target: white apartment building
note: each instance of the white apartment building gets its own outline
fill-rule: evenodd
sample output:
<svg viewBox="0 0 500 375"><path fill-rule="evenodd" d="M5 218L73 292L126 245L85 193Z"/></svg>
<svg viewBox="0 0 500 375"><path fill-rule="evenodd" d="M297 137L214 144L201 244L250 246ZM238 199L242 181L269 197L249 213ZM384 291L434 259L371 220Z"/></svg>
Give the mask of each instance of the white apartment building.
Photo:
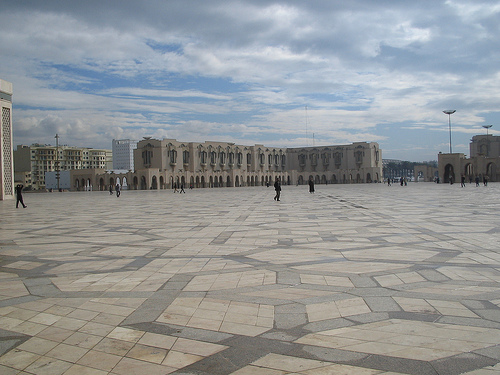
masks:
<svg viewBox="0 0 500 375"><path fill-rule="evenodd" d="M113 165L113 170L126 170L126 171L134 169L134 151L137 147L138 141L128 139L124 139L118 140L113 139L112 143Z"/></svg>
<svg viewBox="0 0 500 375"><path fill-rule="evenodd" d="M25 186L34 190L45 189L45 173L51 171L63 171L77 169L111 169L112 163L112 154L111 150L105 149L97 149L81 147L44 145L34 144L30 146L24 145L18 145L14 153L14 166L16 174L23 173L30 173L31 186Z"/></svg>
<svg viewBox="0 0 500 375"><path fill-rule="evenodd" d="M14 172L13 157L12 134L12 96L13 92L12 83L0 79L0 153L0 200L14 197Z"/></svg>

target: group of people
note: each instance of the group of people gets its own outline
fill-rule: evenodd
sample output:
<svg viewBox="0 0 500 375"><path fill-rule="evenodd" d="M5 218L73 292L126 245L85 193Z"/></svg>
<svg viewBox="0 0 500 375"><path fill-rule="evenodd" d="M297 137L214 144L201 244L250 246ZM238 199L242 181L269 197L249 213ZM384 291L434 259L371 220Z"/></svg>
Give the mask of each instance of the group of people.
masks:
<svg viewBox="0 0 500 375"><path fill-rule="evenodd" d="M178 192L181 193L185 193L184 187L184 183L181 182L180 184L180 188L178 191L178 186L176 182L173 184L174 192L174 193Z"/></svg>
<svg viewBox="0 0 500 375"><path fill-rule="evenodd" d="M115 186L116 196L119 197L120 197L121 191L121 187L119 183L118 182ZM112 186L110 183L109 188L110 195L113 195L113 184Z"/></svg>
<svg viewBox="0 0 500 375"><path fill-rule="evenodd" d="M275 183L274 184L274 188L276 193L274 197L275 202L276 201L280 201L281 189L281 181L280 177L276 177ZM309 185L309 191L310 193L314 193L315 191L314 184L314 180L312 179L310 179L308 183ZM266 185L269 187L269 184Z"/></svg>
<svg viewBox="0 0 500 375"><path fill-rule="evenodd" d="M406 177L400 177L399 181L401 186L407 186L408 180ZM387 178L387 185L390 186L396 181L398 180L394 178Z"/></svg>
<svg viewBox="0 0 500 375"><path fill-rule="evenodd" d="M465 175L462 175L461 178L461 187L465 187L466 185L466 179ZM483 177L483 185L486 186L488 185L489 176L485 175ZM480 178L481 177L477 176L475 178L475 185L476 187L480 186ZM470 176L469 179L470 184L472 184L472 176ZM452 180L450 177L450 181Z"/></svg>

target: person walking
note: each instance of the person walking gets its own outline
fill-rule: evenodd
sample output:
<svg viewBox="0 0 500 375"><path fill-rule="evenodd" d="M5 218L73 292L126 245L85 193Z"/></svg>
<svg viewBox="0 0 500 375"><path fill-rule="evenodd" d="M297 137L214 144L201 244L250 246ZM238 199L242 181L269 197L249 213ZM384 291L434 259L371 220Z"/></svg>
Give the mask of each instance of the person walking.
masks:
<svg viewBox="0 0 500 375"><path fill-rule="evenodd" d="M16 187L16 196L17 198L16 203L16 207L17 209L20 202L24 208L27 208L27 204L26 206L23 201L22 191L24 187L22 184L18 184Z"/></svg>
<svg viewBox="0 0 500 375"><path fill-rule="evenodd" d="M309 191L310 193L314 193L315 192L314 183L313 179L311 178L310 178L308 183L309 185Z"/></svg>
<svg viewBox="0 0 500 375"><path fill-rule="evenodd" d="M185 193L184 187L184 183L181 182L180 186L180 190L179 193Z"/></svg>
<svg viewBox="0 0 500 375"><path fill-rule="evenodd" d="M113 195L113 185L111 184L110 183L109 188L110 195Z"/></svg>
<svg viewBox="0 0 500 375"><path fill-rule="evenodd" d="M174 188L174 192L175 194L178 190L177 188L177 184L175 181L173 186Z"/></svg>
<svg viewBox="0 0 500 375"><path fill-rule="evenodd" d="M277 176L274 185L274 186L276 194L274 197L274 200L279 201L280 201L281 185L280 178L278 177Z"/></svg>
<svg viewBox="0 0 500 375"><path fill-rule="evenodd" d="M116 196L119 197L120 195L120 185L118 182L115 187L116 192Z"/></svg>

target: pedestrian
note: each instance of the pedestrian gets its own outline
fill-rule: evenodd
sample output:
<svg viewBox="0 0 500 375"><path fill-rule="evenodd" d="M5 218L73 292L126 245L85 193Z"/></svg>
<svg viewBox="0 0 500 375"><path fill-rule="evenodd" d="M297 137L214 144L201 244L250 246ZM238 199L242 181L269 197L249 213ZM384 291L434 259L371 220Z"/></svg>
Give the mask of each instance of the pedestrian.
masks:
<svg viewBox="0 0 500 375"><path fill-rule="evenodd" d="M109 189L110 195L113 195L113 185L111 184L109 184Z"/></svg>
<svg viewBox="0 0 500 375"><path fill-rule="evenodd" d="M308 184L309 182L309 191L310 193L314 193L315 192L314 183L313 179L311 178L310 177Z"/></svg>
<svg viewBox="0 0 500 375"><path fill-rule="evenodd" d="M476 187L480 186L479 185L480 179L478 175L477 177L476 175L475 180Z"/></svg>
<svg viewBox="0 0 500 375"><path fill-rule="evenodd" d="M274 186L276 194L274 197L274 200L279 201L280 201L281 185L280 178L278 177L276 177L276 182L275 180Z"/></svg>
<svg viewBox="0 0 500 375"><path fill-rule="evenodd" d="M185 193L184 187L184 183L181 183L180 185L180 189L179 193Z"/></svg>
<svg viewBox="0 0 500 375"><path fill-rule="evenodd" d="M483 180L483 185L486 186L487 186L489 177L486 175L484 175Z"/></svg>
<svg viewBox="0 0 500 375"><path fill-rule="evenodd" d="M466 181L465 175L462 175L461 178L461 187L465 187L466 185L465 181Z"/></svg>
<svg viewBox="0 0 500 375"><path fill-rule="evenodd" d="M18 208L19 203L21 203L23 207L24 208L26 208L28 206L24 204L23 200L22 191L24 187L22 184L18 184L16 187L16 194L17 198L16 203L16 208Z"/></svg>
<svg viewBox="0 0 500 375"><path fill-rule="evenodd" d="M177 184L175 181L173 186L174 188L174 192L175 194L178 190L177 188Z"/></svg>
<svg viewBox="0 0 500 375"><path fill-rule="evenodd" d="M115 187L116 192L116 196L119 197L120 195L120 185L118 182Z"/></svg>

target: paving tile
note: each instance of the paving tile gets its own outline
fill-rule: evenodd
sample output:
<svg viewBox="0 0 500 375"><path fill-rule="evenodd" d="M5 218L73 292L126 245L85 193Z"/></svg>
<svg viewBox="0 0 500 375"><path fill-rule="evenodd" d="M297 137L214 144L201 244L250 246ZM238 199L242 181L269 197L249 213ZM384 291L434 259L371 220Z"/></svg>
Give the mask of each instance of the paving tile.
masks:
<svg viewBox="0 0 500 375"><path fill-rule="evenodd" d="M4 338L0 360L1 374L164 374L174 372L206 373L208 369L241 375L398 374L397 370L414 375L430 374L433 368L473 374L499 374L500 300L499 204L495 198L500 192L500 184L493 183L480 190L462 189L443 184L413 183L403 187L379 184L319 185L312 196L301 186L285 186L279 211L266 187L194 189L181 197L168 191L124 191L119 205L104 192L51 194L29 194L32 210L20 216L7 201L0 201L0 213L2 220L0 252L5 268L0 267L0 337ZM87 207L100 207L99 217Z"/></svg>
<svg viewBox="0 0 500 375"><path fill-rule="evenodd" d="M64 374L73 364L70 362L59 360L54 358L46 357L41 357L34 362L25 369L26 372L35 374L40 375L57 375Z"/></svg>

